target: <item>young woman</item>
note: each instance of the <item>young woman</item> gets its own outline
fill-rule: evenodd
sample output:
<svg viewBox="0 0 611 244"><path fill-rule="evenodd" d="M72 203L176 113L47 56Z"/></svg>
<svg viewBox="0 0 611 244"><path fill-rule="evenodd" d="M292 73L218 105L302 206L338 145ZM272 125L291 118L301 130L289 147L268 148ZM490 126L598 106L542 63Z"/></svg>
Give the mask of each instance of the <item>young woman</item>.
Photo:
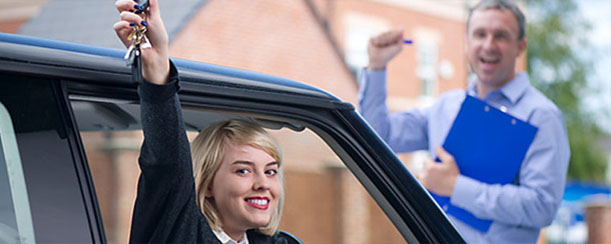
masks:
<svg viewBox="0 0 611 244"><path fill-rule="evenodd" d="M176 92L179 88L178 73L168 57L168 38L159 11L157 0L150 0L150 7L145 20L134 12L137 7L135 2L128 0L118 0L116 5L122 19L113 26L124 45L129 46L127 38L135 24L148 26L147 35L151 47L142 49L143 76L145 80L139 88L144 139L138 164L142 172L138 184L138 191L133 214L130 243L139 243L288 243L289 239L284 235L277 234L283 201L282 165L281 156L277 143L268 133L255 123L243 120L224 121L213 125L201 132L195 139L190 148L183 125L181 110Z"/></svg>

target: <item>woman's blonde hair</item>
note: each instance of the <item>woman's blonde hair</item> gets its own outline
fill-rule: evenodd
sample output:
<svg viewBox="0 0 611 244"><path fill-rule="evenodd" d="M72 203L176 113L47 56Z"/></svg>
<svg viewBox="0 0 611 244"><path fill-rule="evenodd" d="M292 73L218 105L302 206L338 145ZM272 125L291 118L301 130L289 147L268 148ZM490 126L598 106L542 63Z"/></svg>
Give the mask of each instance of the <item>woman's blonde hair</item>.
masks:
<svg viewBox="0 0 611 244"><path fill-rule="evenodd" d="M219 214L213 199L206 198L206 194L219 168L227 150L226 146L231 144L244 145L248 145L264 151L272 157L278 164L278 175L281 186L281 190L280 195L277 199L276 209L273 211L270 222L267 226L255 229L259 232L271 236L277 232L281 217L284 199L283 184L282 156L280 148L276 140L266 131L259 125L254 122L240 119L234 119L216 123L203 130L194 140L191 144L191 149L193 160L197 203L212 228L218 231L222 229L222 224L219 218Z"/></svg>

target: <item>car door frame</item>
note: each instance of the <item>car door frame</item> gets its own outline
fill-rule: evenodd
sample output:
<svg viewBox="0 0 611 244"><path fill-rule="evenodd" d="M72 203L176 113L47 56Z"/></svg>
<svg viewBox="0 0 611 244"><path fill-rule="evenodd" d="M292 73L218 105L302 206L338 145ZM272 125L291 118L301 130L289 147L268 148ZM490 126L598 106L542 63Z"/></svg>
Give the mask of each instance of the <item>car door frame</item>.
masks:
<svg viewBox="0 0 611 244"><path fill-rule="evenodd" d="M266 83L260 83L261 77L249 81L242 73L232 76L231 69L224 75L212 74L206 70L193 69L193 62L177 60L184 86L179 94L182 105L265 114L290 119L294 119L311 126L314 131L330 143L331 148L342 158L348 167L370 193L407 241L426 242L464 242L459 233L448 220L443 212L402 164L389 148L354 110L350 104L302 89L296 92L287 90L264 87ZM118 50L99 48L83 45L74 45L53 41L25 40L35 44L21 44L22 49L11 54L15 59L0 59L1 70L27 74L48 76L58 78L56 93L62 100L60 107L66 121L65 125L69 135L69 141L83 197L87 209L93 243L106 243L103 226L93 183L78 129L70 103L70 96L88 96L102 99L137 101L137 85L131 82L129 70L119 56L123 54ZM247 79L246 83L233 87L228 91L228 85L235 84L232 79ZM45 60L45 55L60 55ZM295 102L296 97L307 101ZM279 106L271 111L270 106ZM269 103L273 100L278 103Z"/></svg>

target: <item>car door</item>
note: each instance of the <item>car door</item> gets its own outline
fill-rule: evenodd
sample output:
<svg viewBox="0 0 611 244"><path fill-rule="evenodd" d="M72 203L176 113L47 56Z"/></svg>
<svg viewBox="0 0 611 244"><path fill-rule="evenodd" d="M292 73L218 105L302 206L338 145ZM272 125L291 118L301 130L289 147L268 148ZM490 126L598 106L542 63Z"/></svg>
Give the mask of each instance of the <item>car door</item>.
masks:
<svg viewBox="0 0 611 244"><path fill-rule="evenodd" d="M183 107L186 127L191 135L214 121L236 117L257 120L284 142L288 161L296 162L287 173L288 197L284 226L308 243L378 243L382 242L437 243L451 243L464 242L456 230L426 192L386 145L382 142L355 111L352 105L342 102L327 93L303 84L267 75L176 59L183 85L179 95ZM2 89L2 98L14 122L20 126L16 133L30 205L34 235L37 242L124 243L129 231L129 220L137 175L136 161L140 142L137 85L131 82L129 69L121 58L122 51L30 38L0 35L0 70L4 76L0 81L8 89ZM16 84L28 84L17 93Z"/></svg>
<svg viewBox="0 0 611 244"><path fill-rule="evenodd" d="M2 150L0 164L1 205L0 210L0 241L6 243L101 243L104 239L96 206L95 195L88 174L88 165L84 162L78 135L73 123L61 80L48 77L27 75L2 71L0 75L0 100L2 111L0 118L2 130L1 138Z"/></svg>
<svg viewBox="0 0 611 244"><path fill-rule="evenodd" d="M388 148L371 130L350 104L344 103L320 91L290 85L291 81L279 80L274 77L177 60L182 79L180 96L186 128L197 132L215 121L233 118L243 118L256 120L271 130L281 132L273 133L283 141L287 137L313 138L320 144L314 148L310 140L282 143L285 151L310 158L307 162L294 158L288 161L300 161L301 165L286 169L305 168L315 171L325 167L332 171L330 179L324 176L312 177L309 186L324 188L350 188L355 186L348 183L333 183L339 181L354 181L360 186L347 191L337 191L339 198L321 189L318 194L311 194L311 189L303 189L291 180L304 176L294 172L286 177L290 189L301 189L298 193L301 199L318 198L329 204L320 207L315 211L307 206L296 211L307 212L311 214L294 214L290 207L301 204L289 197L285 211L298 221L288 218L286 226L303 226L289 231L313 243L374 243L378 240L396 242L406 241L411 243L462 242L459 235L430 197ZM130 130L139 128L138 100L135 87L114 88L112 95L104 92L113 89L102 84L80 84L70 91L77 118L83 137L93 137L85 134L95 132L100 120L86 119L96 117L88 114L92 111L106 111L108 126L101 126L118 130ZM372 201L375 207L366 211L379 213L363 218L350 218L350 211L361 211L359 207L341 203L353 197L362 202ZM331 154L337 161L323 167L311 169L319 153ZM346 230L358 233L367 233L362 236L351 234L321 234L329 229L339 232ZM135 185L134 181L117 179L119 185ZM109 137L125 138L120 134L113 134ZM376 221L387 224L375 228ZM365 198L353 192L364 191ZM364 238L366 242L355 242L353 235L359 240ZM316 223L309 218L323 220ZM326 185L317 183L327 181ZM314 200L309 205L317 204ZM379 221L376 216L383 216Z"/></svg>

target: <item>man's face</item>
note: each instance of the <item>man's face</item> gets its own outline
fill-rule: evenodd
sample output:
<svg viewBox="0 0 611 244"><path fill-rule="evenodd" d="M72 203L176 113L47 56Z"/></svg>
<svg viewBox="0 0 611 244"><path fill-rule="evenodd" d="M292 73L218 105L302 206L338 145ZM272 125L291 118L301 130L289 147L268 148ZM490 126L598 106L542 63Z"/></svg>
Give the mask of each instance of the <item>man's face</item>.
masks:
<svg viewBox="0 0 611 244"><path fill-rule="evenodd" d="M467 44L467 56L469 64L471 68L478 78L478 84L489 87L498 88L502 86L512 79L513 79L516 59L522 52L526 46L526 39L519 40L519 29L517 21L512 12L508 10L490 9L481 9L473 12L469 25L469 29Z"/></svg>

